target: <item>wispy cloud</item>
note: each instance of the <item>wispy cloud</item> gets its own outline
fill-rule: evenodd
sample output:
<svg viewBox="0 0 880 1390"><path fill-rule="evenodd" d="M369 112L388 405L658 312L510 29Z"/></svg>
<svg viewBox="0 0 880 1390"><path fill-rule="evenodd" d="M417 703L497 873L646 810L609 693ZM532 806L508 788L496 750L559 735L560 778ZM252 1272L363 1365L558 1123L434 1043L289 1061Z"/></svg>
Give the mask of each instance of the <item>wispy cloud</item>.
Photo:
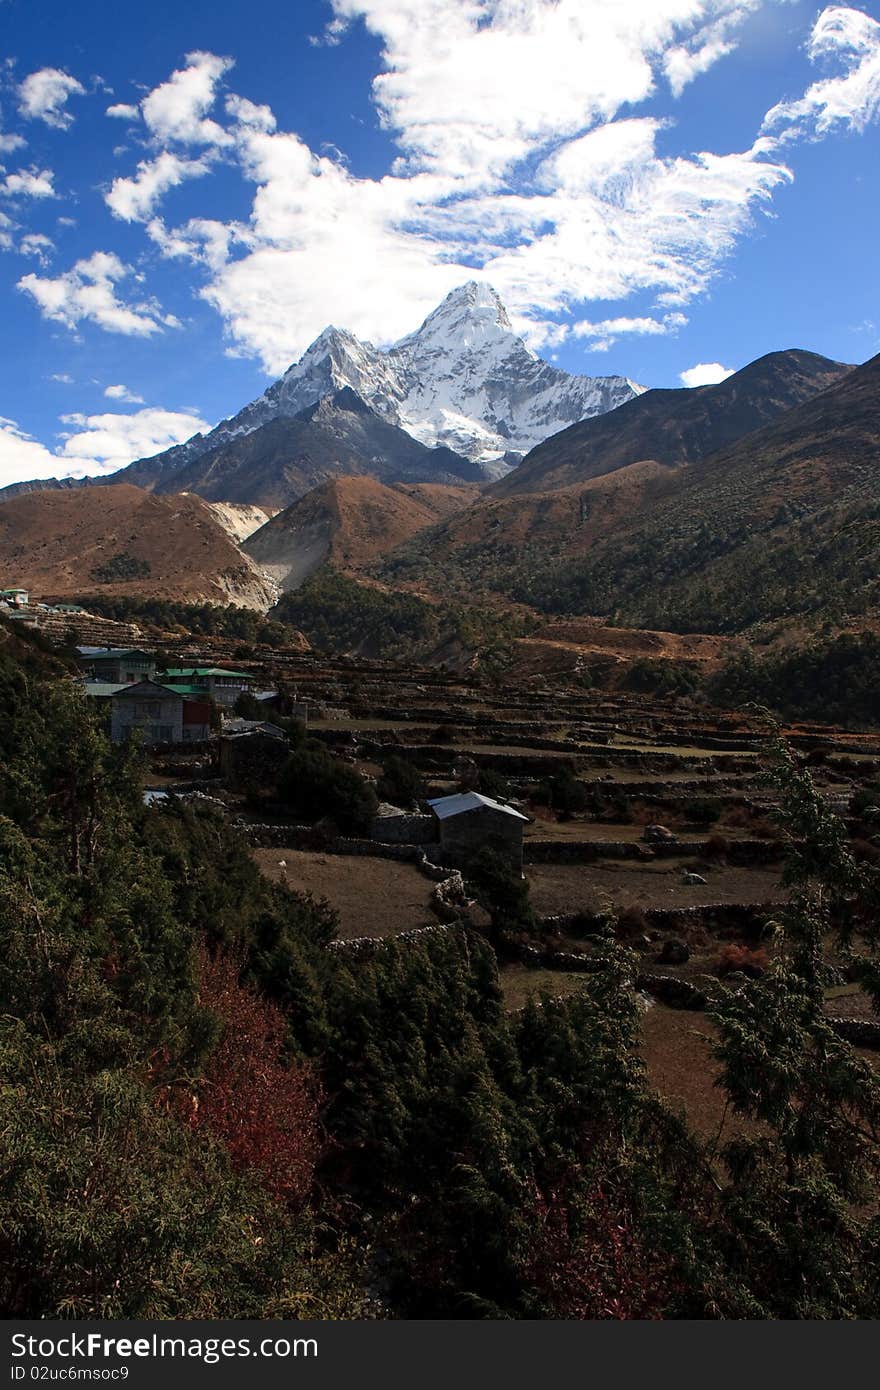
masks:
<svg viewBox="0 0 880 1390"><path fill-rule="evenodd" d="M623 316L599 321L581 320L574 323L571 330L574 337L589 339L591 351L603 351L609 349L621 335L650 336L664 336L676 333L688 322L687 317L679 312L671 312L659 319L648 316L630 317Z"/></svg>
<svg viewBox="0 0 880 1390"><path fill-rule="evenodd" d="M808 55L813 62L838 62L844 66L844 73L825 78L811 85L800 98L780 102L766 114L765 128L789 139L805 135L819 138L840 125L860 132L880 116L880 23L862 11L844 7L829 7L822 12L813 27L807 47Z"/></svg>

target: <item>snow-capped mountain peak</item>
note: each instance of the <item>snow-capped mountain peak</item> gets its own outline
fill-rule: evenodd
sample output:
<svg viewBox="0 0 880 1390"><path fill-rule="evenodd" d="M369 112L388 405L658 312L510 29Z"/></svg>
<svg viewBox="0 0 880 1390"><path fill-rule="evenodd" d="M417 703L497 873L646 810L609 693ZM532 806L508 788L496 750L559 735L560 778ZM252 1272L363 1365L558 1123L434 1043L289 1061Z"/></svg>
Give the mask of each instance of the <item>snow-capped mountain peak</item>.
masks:
<svg viewBox="0 0 880 1390"><path fill-rule="evenodd" d="M480 462L490 477L506 471L522 455L551 434L584 417L605 412L638 394L640 390L623 377L594 378L573 376L540 359L515 332L499 295L488 283L472 281L452 291L415 332L392 347L387 354L404 389L397 408L397 423L427 445L443 444Z"/></svg>
<svg viewBox="0 0 880 1390"><path fill-rule="evenodd" d="M329 395L350 387L374 412L428 446L442 445L479 463L488 478L501 475L536 444L575 421L605 412L629 400L643 389L624 377L573 376L538 357L514 330L500 297L488 283L473 280L452 290L416 330L385 351L343 329L328 325L281 378L233 418L222 423L204 439L199 437L169 452L168 463L175 466L279 418L294 416Z"/></svg>
<svg viewBox="0 0 880 1390"><path fill-rule="evenodd" d="M497 293L491 286L483 282L470 281L450 292L438 307L431 312L416 331L399 341L394 350L401 352L414 343L446 343L453 349L474 346L482 342L513 334L512 326L505 307Z"/></svg>

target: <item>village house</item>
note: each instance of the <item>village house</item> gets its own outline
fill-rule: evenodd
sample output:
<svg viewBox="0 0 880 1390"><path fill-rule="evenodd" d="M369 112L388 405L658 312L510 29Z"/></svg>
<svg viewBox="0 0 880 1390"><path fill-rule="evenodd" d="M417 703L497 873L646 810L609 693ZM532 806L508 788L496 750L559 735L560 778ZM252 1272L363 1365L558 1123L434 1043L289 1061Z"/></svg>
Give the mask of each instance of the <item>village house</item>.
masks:
<svg viewBox="0 0 880 1390"><path fill-rule="evenodd" d="M29 591L24 588L14 587L0 590L0 603L11 608L22 609L29 607L30 597Z"/></svg>
<svg viewBox="0 0 880 1390"><path fill-rule="evenodd" d="M124 742L137 732L145 745L174 744L204 742L209 738L211 730L211 705L208 700L196 698L179 688L172 688L150 680L120 685L108 695L111 707L111 738L113 742Z"/></svg>
<svg viewBox="0 0 880 1390"><path fill-rule="evenodd" d="M183 695L151 680L144 680L136 683L123 685L111 697L111 737L113 742L124 742L136 732L140 734L145 745L183 743Z"/></svg>
<svg viewBox="0 0 880 1390"><path fill-rule="evenodd" d="M240 695L250 689L254 680L253 676L247 673L212 667L201 667L197 668L170 668L161 674L162 681L170 686L185 686L215 701L218 705L228 708L234 706Z"/></svg>
<svg viewBox="0 0 880 1390"><path fill-rule="evenodd" d="M428 804L436 819L441 861L453 867L462 867L483 849L490 849L506 860L515 871L522 873L523 857L523 829L529 818L512 807L472 791L431 800Z"/></svg>
<svg viewBox="0 0 880 1390"><path fill-rule="evenodd" d="M6 620L19 626L31 628L37 628L39 624L39 614L34 607L19 608L13 607L2 608L3 615Z"/></svg>
<svg viewBox="0 0 880 1390"><path fill-rule="evenodd" d="M125 684L132 684L150 680L156 675L157 666L154 654L140 649L110 648L79 646L77 650L79 664L94 682Z"/></svg>

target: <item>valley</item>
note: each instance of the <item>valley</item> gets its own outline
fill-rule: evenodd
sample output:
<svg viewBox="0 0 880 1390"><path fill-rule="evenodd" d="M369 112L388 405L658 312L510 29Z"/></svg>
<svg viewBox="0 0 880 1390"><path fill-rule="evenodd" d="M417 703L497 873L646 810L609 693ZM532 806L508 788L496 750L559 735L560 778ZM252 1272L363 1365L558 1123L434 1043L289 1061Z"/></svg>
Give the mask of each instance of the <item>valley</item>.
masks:
<svg viewBox="0 0 880 1390"><path fill-rule="evenodd" d="M880 1052L875 973L880 738L876 467L878 358L854 368L800 350L769 354L715 385L670 392L557 373L516 339L497 295L464 285L404 343L380 352L332 328L263 396L203 437L80 486L33 479L0 493L0 728L10 775L0 785L17 928L11 935L37 1037L46 1029L40 992L69 999L69 973L20 943L60 921L53 951L93 972L76 1008L102 1013L89 1027L104 1075L103 1018L112 999L114 1066L122 1023L149 1036L127 1072L143 1103L139 1143L159 1118L174 1142L221 1166L224 1200L268 1202L248 1220L259 1241L314 1217L327 1248L295 1255L309 1289L339 1278L320 1316L457 1314L474 1283L515 1317L567 1308L539 1266L552 1203L569 1223L613 1194L612 1231L636 1230L678 1282L656 1295L664 1317L700 1313L710 1295L723 1317L800 1306L762 1283L766 1199L756 1251L749 1247L753 1182L737 1156L767 1154L772 1192L788 1121L766 1098L782 1065L812 1118L814 1086L830 1095L840 1074L873 1096ZM181 1180L196 1211L217 1190L186 1157ZM476 1276L471 1247L489 1249L500 1211L508 1227L497 1260ZM65 1073L65 1098L87 1088L76 1053ZM685 1269L678 1232L704 1255ZM146 1156L150 1191L165 1159ZM773 1219L786 1230L788 1187ZM809 943L809 975L791 965ZM436 1260L449 1247L467 1273Z"/></svg>

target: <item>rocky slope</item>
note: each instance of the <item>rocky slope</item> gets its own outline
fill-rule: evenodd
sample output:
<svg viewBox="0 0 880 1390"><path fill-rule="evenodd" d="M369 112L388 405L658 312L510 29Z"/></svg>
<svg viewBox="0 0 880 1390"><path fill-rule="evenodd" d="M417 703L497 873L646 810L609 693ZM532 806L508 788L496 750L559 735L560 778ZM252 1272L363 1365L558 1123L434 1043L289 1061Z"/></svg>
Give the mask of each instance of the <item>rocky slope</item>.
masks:
<svg viewBox="0 0 880 1390"><path fill-rule="evenodd" d="M326 561L341 570L358 570L376 561L435 522L469 505L478 489L427 484L387 486L370 477L340 477L317 487L272 519L244 543L243 550L286 591L298 587Z"/></svg>
<svg viewBox="0 0 880 1390"><path fill-rule="evenodd" d="M274 588L252 559L242 553L206 503L196 496L161 496L148 494L128 484L109 487L34 492L11 498L0 503L0 570L11 582L29 587L35 597L60 599L100 594L173 599L186 602L229 603L266 610L274 600Z"/></svg>
<svg viewBox="0 0 880 1390"><path fill-rule="evenodd" d="M341 476L374 476L386 482L426 482L455 484L478 481L482 475L477 465L447 449L427 447L379 416L348 386L312 404L295 417L276 419L240 436L228 439L167 476L152 476L152 465L134 465L124 473L159 492L176 491L194 492L209 500L252 504L271 512L282 509L328 479Z"/></svg>
<svg viewBox="0 0 880 1390"><path fill-rule="evenodd" d="M257 506L243 503L214 502L209 504L210 510L224 530L239 544L267 523L273 512Z"/></svg>

